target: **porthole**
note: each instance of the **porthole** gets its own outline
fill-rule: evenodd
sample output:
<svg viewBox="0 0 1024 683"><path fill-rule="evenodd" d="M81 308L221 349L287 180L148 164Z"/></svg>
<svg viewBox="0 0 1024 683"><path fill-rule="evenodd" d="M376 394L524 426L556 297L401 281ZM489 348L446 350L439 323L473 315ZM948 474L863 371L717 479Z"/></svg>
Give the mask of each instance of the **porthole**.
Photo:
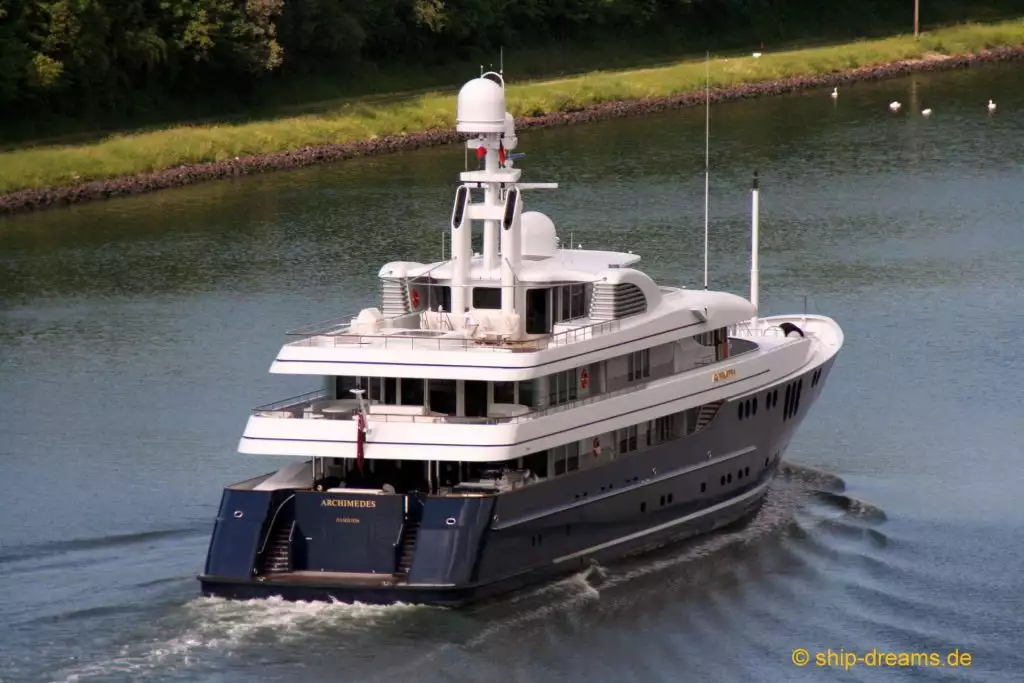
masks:
<svg viewBox="0 0 1024 683"><path fill-rule="evenodd" d="M667 499L667 501L670 505L673 501L673 494L668 494Z"/></svg>
<svg viewBox="0 0 1024 683"><path fill-rule="evenodd" d="M742 479L743 475L743 471L742 469L738 471L737 475L737 479Z"/></svg>
<svg viewBox="0 0 1024 683"><path fill-rule="evenodd" d="M646 512L646 503L644 502L640 504L640 510L642 513Z"/></svg>
<svg viewBox="0 0 1024 683"><path fill-rule="evenodd" d="M730 472L727 476L726 481L731 484L732 478L732 476Z"/></svg>
<svg viewBox="0 0 1024 683"><path fill-rule="evenodd" d="M738 419L742 420L744 416L744 408L742 402L738 404Z"/></svg>
<svg viewBox="0 0 1024 683"><path fill-rule="evenodd" d="M450 517L445 520L445 524L449 526L454 526L457 522L457 521L454 517Z"/></svg>
<svg viewBox="0 0 1024 683"><path fill-rule="evenodd" d="M749 476L750 472L750 468L748 467L747 466L744 470L744 472L745 476Z"/></svg>
<svg viewBox="0 0 1024 683"><path fill-rule="evenodd" d="M665 497L663 494L661 497L660 495L659 504L660 506L664 506L665 504Z"/></svg>
<svg viewBox="0 0 1024 683"><path fill-rule="evenodd" d="M243 518L243 512L240 510L236 510L233 514L234 518L239 519Z"/></svg>
<svg viewBox="0 0 1024 683"><path fill-rule="evenodd" d="M726 482L726 479L724 475L720 477L720 485L724 486Z"/></svg>
<svg viewBox="0 0 1024 683"><path fill-rule="evenodd" d="M748 400L744 402L745 408L745 418L749 418L751 414L751 402Z"/></svg>
<svg viewBox="0 0 1024 683"><path fill-rule="evenodd" d="M755 416L756 414L758 405L757 401L757 397L752 398L752 412Z"/></svg>
<svg viewBox="0 0 1024 683"><path fill-rule="evenodd" d="M703 494L706 490L706 483L701 483L701 487L700 489Z"/></svg>

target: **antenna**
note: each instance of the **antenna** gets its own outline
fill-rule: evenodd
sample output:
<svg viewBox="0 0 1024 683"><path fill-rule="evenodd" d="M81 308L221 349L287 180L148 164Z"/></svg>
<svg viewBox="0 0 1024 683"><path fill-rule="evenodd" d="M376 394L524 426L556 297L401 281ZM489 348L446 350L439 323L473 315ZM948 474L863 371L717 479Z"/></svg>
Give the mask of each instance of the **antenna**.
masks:
<svg viewBox="0 0 1024 683"><path fill-rule="evenodd" d="M752 326L756 325L757 318L759 314L758 292L759 286L758 256L759 246L759 184L758 173L755 169L752 184L752 212L751 235L751 259L750 282L750 299L755 309L755 316L751 322Z"/></svg>
<svg viewBox="0 0 1024 683"><path fill-rule="evenodd" d="M704 289L708 290L708 207L709 185L709 138L710 116L710 88L709 84L710 72L709 51L706 51L706 115L705 138L705 213L704 236Z"/></svg>
<svg viewBox="0 0 1024 683"><path fill-rule="evenodd" d="M504 81L503 64L503 46L500 46L499 61L499 75L501 75Z"/></svg>

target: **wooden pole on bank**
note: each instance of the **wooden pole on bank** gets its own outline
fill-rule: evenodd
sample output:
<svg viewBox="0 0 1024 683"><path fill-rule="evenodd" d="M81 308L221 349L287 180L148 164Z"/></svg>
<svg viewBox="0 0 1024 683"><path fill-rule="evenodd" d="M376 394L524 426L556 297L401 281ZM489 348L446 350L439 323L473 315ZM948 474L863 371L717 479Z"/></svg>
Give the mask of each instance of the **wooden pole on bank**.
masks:
<svg viewBox="0 0 1024 683"><path fill-rule="evenodd" d="M914 0L914 36L916 40L919 36L919 0Z"/></svg>

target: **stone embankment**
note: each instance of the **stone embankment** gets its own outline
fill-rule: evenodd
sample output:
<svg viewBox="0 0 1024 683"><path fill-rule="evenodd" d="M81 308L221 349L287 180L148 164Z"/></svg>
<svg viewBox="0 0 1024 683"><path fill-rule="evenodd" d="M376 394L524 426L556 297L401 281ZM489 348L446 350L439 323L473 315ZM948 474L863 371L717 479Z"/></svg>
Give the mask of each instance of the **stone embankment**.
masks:
<svg viewBox="0 0 1024 683"><path fill-rule="evenodd" d="M298 149L221 161L185 165L135 176L95 181L69 186L23 190L0 196L0 215L9 214L98 199L145 193L210 180L275 170L295 168L356 157L403 151L455 142L458 138L454 128L384 137L378 139ZM885 79L917 72L955 69L983 63L990 63L1024 58L1024 46L985 50L974 54L951 56L939 55L870 67L861 67L825 75L795 77L711 90L711 102L717 102L767 96L802 90L837 86L846 83ZM576 110L517 118L517 129L547 127L633 116L704 103L704 92L698 91L654 98L601 103Z"/></svg>

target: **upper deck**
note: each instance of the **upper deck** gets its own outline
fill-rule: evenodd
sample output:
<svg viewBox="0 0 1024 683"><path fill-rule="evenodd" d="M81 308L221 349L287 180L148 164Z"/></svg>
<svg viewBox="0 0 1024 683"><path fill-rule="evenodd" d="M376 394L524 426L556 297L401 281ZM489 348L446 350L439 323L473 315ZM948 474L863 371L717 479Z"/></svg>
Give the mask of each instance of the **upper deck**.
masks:
<svg viewBox="0 0 1024 683"><path fill-rule="evenodd" d="M592 302L585 315L551 323L550 332L515 334L502 328L503 314L498 310L472 309L462 316L427 310L404 313L387 317L375 309L367 309L358 315L334 319L289 331L292 339L282 347L270 371L285 374L395 376L435 379L489 379L493 381L519 381L541 376L568 367L640 350L686 336L691 336L736 324L753 316L753 307L746 299L729 293L661 287L652 284L644 298L647 303L641 311L612 319L593 319L601 307ZM586 295L593 299L592 289Z"/></svg>

